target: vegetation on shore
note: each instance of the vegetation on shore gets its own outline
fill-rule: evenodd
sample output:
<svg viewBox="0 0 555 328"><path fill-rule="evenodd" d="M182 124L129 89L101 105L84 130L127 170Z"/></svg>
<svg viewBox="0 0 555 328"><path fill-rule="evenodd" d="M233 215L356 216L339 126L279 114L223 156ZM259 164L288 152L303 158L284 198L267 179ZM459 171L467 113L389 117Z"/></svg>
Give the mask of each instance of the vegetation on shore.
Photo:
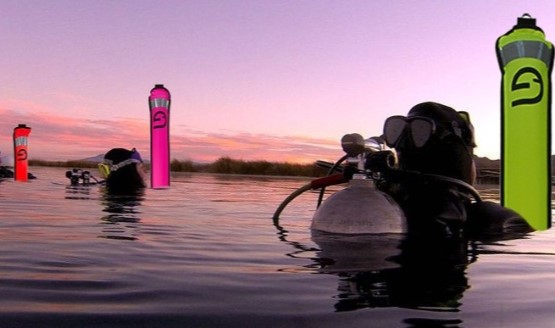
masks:
<svg viewBox="0 0 555 328"><path fill-rule="evenodd" d="M209 173L232 174L261 175L286 176L299 176L316 177L326 175L326 170L317 166L313 163L309 164L298 164L283 162L270 162L262 160L252 161L247 161L234 159L227 157L222 157L212 163L195 163L189 160L183 161L173 159L170 164L170 168L172 172L196 172ZM57 161L29 160L29 165L34 166L81 168L96 168L98 163L87 161ZM149 169L149 163L145 166Z"/></svg>
<svg viewBox="0 0 555 328"><path fill-rule="evenodd" d="M31 159L29 162L29 166L34 166L53 167L57 167L80 168L96 168L99 164L89 161L82 161L78 160L64 161L55 161L35 160Z"/></svg>
<svg viewBox="0 0 555 328"><path fill-rule="evenodd" d="M208 173L231 174L261 175L318 177L326 175L327 170L317 166L315 163L305 164L299 164L284 162L269 162L264 160L248 161L233 159L229 157L222 157L211 163L196 163L189 160L181 161L174 158L170 164L172 172L195 172ZM499 160L491 160L486 158L474 157L478 173L478 178L490 181L498 181L499 177ZM84 160L76 161L57 161L29 160L29 165L34 166L60 167L77 168L97 168L98 162ZM145 163L147 169L150 169L149 164Z"/></svg>

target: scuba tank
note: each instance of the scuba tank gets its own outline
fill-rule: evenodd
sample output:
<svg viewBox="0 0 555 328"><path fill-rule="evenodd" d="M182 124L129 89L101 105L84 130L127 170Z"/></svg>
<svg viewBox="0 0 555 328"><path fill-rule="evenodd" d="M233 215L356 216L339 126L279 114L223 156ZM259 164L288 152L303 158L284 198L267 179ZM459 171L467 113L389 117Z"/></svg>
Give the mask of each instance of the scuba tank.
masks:
<svg viewBox="0 0 555 328"><path fill-rule="evenodd" d="M406 233L407 225L403 211L395 201L388 195L376 188L375 180L379 180L380 173L394 166L396 161L393 153L389 150L384 150L383 144L372 138L365 140L358 134L346 134L341 141L342 148L348 157L348 165L344 174L349 183L348 187L331 195L317 210L312 220L311 229L333 233L352 234L375 233Z"/></svg>
<svg viewBox="0 0 555 328"><path fill-rule="evenodd" d="M348 187L333 194L318 208L312 220L311 229L327 232L350 234L377 233L406 233L406 221L403 212L397 203L386 194L378 190L374 184L373 180L360 176L350 180Z"/></svg>
<svg viewBox="0 0 555 328"><path fill-rule="evenodd" d="M312 219L311 228L314 231L343 234L370 234L393 233L405 233L407 229L407 223L402 210L396 202L388 195L377 188L375 184L382 179L381 172L391 169L396 163L396 157L392 151L385 149L385 145L379 140L372 138L365 140L358 134L349 134L342 137L341 144L343 149L346 154L334 164L321 161L317 162L317 165L330 168L328 176L314 180L294 192L282 202L273 216L274 224L279 228L279 216L288 203L303 192L310 190L319 190L322 198L326 187L349 182L348 186L342 190L336 192L329 197L320 205L322 199L318 201L318 208ZM347 164L343 166L339 165L346 160Z"/></svg>

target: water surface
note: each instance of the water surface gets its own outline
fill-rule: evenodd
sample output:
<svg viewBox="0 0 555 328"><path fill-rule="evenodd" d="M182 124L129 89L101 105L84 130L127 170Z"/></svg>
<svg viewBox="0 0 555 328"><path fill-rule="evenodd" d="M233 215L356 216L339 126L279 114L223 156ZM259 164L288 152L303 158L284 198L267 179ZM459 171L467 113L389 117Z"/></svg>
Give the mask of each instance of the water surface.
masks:
<svg viewBox="0 0 555 328"><path fill-rule="evenodd" d="M64 169L32 167L31 171L40 178L26 183L6 180L0 183L0 326L113 327L129 326L168 327L345 327L354 326L375 327L552 327L555 320L555 234L552 230L533 233L524 238L469 244L446 259L444 251L415 249L414 254L399 254L400 235L344 237L311 235L309 228L317 197L317 193L305 193L290 204L282 214L279 230L272 222L272 215L283 199L309 180L296 178L274 178L180 173L173 175L171 188L164 190L147 189L143 195L109 197L101 186L68 187ZM495 201L498 196L496 188L486 188L481 195ZM410 258L408 264L400 265L397 260L401 255Z"/></svg>

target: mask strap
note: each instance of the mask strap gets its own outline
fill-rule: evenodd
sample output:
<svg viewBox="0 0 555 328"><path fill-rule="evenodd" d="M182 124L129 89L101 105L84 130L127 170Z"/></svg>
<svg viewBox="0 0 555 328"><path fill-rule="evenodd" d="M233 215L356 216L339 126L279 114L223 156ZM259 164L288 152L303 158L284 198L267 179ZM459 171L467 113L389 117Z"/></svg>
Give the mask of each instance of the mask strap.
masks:
<svg viewBox="0 0 555 328"><path fill-rule="evenodd" d="M126 166L133 164L141 164L142 162L142 161L132 158L125 160L117 164L110 166L110 171L113 172L114 172Z"/></svg>

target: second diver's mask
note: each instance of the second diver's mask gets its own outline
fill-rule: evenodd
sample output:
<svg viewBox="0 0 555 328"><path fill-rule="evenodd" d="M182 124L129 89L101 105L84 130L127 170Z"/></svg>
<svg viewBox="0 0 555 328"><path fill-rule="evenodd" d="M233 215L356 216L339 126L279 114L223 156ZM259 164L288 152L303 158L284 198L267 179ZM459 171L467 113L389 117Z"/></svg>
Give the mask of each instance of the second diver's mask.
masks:
<svg viewBox="0 0 555 328"><path fill-rule="evenodd" d="M142 164L143 162L142 158L139 152L133 147L129 158L119 162L115 163L117 161L105 157L102 163L99 163L98 166L100 172L102 176L106 179L111 173L116 171L126 166L133 164Z"/></svg>

